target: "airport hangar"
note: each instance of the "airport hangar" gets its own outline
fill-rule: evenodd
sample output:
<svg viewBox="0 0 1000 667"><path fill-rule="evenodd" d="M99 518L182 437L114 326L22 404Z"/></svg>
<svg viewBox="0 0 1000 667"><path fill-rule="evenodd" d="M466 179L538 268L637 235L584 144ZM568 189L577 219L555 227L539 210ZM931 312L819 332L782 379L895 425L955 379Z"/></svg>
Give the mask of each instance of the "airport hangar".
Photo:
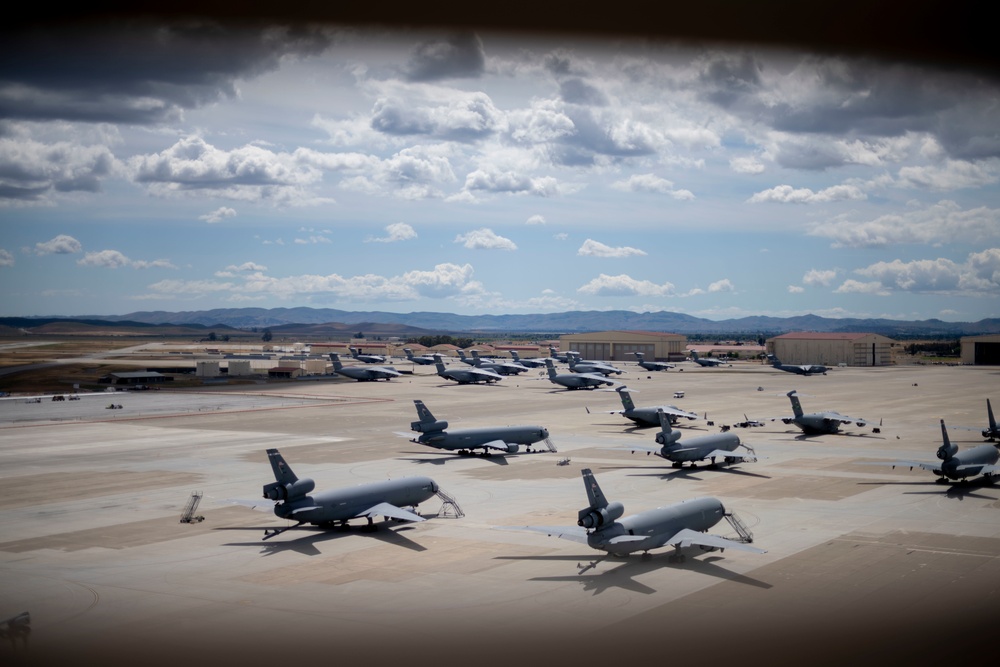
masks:
<svg viewBox="0 0 1000 667"><path fill-rule="evenodd" d="M961 337L961 363L979 365L1000 365L1000 334L989 334L985 335Z"/></svg>
<svg viewBox="0 0 1000 667"><path fill-rule="evenodd" d="M560 353L575 349L585 359L622 362L635 360L634 352L643 353L647 360L678 361L686 358L686 336L680 334L642 331L605 331L565 335L559 338Z"/></svg>
<svg viewBox="0 0 1000 667"><path fill-rule="evenodd" d="M899 344L892 339L882 335L871 333L839 333L795 332L781 335L768 339L765 344L766 351L787 364L806 364L843 365L855 367L876 366L886 366L894 364L894 350Z"/></svg>

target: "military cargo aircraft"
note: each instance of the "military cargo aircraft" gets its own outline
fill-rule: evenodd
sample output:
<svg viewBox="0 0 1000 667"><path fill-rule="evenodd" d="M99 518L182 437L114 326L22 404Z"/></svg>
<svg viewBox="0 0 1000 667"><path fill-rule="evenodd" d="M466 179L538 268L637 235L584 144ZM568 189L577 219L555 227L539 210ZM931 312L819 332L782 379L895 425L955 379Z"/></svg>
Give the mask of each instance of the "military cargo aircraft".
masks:
<svg viewBox="0 0 1000 667"><path fill-rule="evenodd" d="M503 376L493 371L473 367L471 368L447 368L444 364L440 355L436 354L434 356L436 364L437 374L444 379L452 380L461 384L484 382L488 384L502 380Z"/></svg>
<svg viewBox="0 0 1000 667"><path fill-rule="evenodd" d="M436 363L432 356L415 356L410 348L404 348L407 360L419 365L432 365Z"/></svg>
<svg viewBox="0 0 1000 667"><path fill-rule="evenodd" d="M353 347L349 347L352 357L356 360L369 364L382 364L386 362L387 358L381 355L363 354Z"/></svg>
<svg viewBox="0 0 1000 667"><path fill-rule="evenodd" d="M643 352L631 352L625 354L631 354L637 357L637 365L648 371L665 371L671 368L676 368L675 364L671 364L666 362L654 361L645 361Z"/></svg>
<svg viewBox="0 0 1000 667"><path fill-rule="evenodd" d="M337 353L328 353L333 364L334 372L340 375L354 379L358 381L375 381L383 379L387 381L402 375L396 369L390 366L350 367L344 366Z"/></svg>
<svg viewBox="0 0 1000 667"><path fill-rule="evenodd" d="M960 452L957 446L951 443L948 437L944 420L940 421L942 436L942 444L936 452L939 462L898 461L892 462L865 462L869 465L905 466L911 468L918 467L938 475L937 482L946 483L949 479L963 481L970 477L983 475L988 483L992 483L995 476L1000 470L1000 465L996 465L1000 457L1000 451L995 445L986 444L971 448Z"/></svg>
<svg viewBox="0 0 1000 667"><path fill-rule="evenodd" d="M414 400L419 420L411 423L411 430L419 432L420 436L411 441L443 450L457 451L461 454L471 454L474 449L483 449L487 455L490 450L508 454L517 453L523 445L529 453L533 444L544 441L549 451L556 452L555 446L550 442L548 429L540 426L504 426L471 428L447 430L448 421L437 420L421 400Z"/></svg>
<svg viewBox="0 0 1000 667"><path fill-rule="evenodd" d="M823 365L816 364L812 365L807 364L803 365L784 364L775 355L768 355L767 358L772 363L772 367L782 371L808 376L819 373L826 375L829 368Z"/></svg>
<svg viewBox="0 0 1000 667"><path fill-rule="evenodd" d="M991 407L990 399L987 398L986 404L987 406L987 412L988 424L987 428L981 430L982 437L990 441L1000 438L1000 432ZM953 426L948 428L976 431L981 429L979 427L959 426Z"/></svg>
<svg viewBox="0 0 1000 667"><path fill-rule="evenodd" d="M640 551L646 553L651 550L667 546L675 547L678 559L682 548L696 545L706 551L736 549L762 554L767 551L749 545L753 538L735 515L727 511L718 499L707 497L691 499L621 518L625 507L619 502L608 502L590 469L582 469L582 475L590 506L578 511L578 526L523 526L514 529L539 532L580 543L616 556L625 556ZM741 536L742 542L705 533L719 522L725 517Z"/></svg>
<svg viewBox="0 0 1000 667"><path fill-rule="evenodd" d="M550 356L554 361L562 363L568 363L568 356L579 353L572 351L568 351L565 353L561 354L557 352L555 346L549 345Z"/></svg>
<svg viewBox="0 0 1000 667"><path fill-rule="evenodd" d="M588 373L592 374L599 373L606 376L614 373L619 375L623 373L621 369L599 361L580 359L578 354L571 352L567 354L568 365L572 373Z"/></svg>
<svg viewBox="0 0 1000 667"><path fill-rule="evenodd" d="M726 363L723 360L710 358L701 358L695 350L691 350L692 361L704 367L715 367L720 366Z"/></svg>
<svg viewBox="0 0 1000 667"><path fill-rule="evenodd" d="M314 493L315 484L313 479L296 477L277 449L268 449L267 453L276 481L263 486L264 498L275 502L273 513L280 518L297 521L295 525L280 529L267 530L263 539L269 539L286 531L308 524L324 527L345 526L351 519L367 517L369 527L373 527L373 519L377 516L403 521L417 522L426 520L414 511L418 504L438 495L440 490L437 484L428 477L408 477L365 484L357 486Z"/></svg>
<svg viewBox="0 0 1000 667"><path fill-rule="evenodd" d="M529 368L545 368L545 362L544 358L521 358L516 350L511 350L510 352L513 362Z"/></svg>
<svg viewBox="0 0 1000 667"><path fill-rule="evenodd" d="M806 434L833 434L839 432L841 425L854 423L859 427L872 424L863 419L846 416L834 411L811 413L804 413L796 391L792 390L786 394L790 400L794 414L790 417L780 417L781 421L786 424L794 424ZM879 432L881 425L873 427L873 432Z"/></svg>
<svg viewBox="0 0 1000 667"><path fill-rule="evenodd" d="M473 366L477 368L481 368L494 371L502 375L517 375L529 371L528 367L518 363L501 360L488 360L480 358L478 350L472 350L473 360Z"/></svg>
<svg viewBox="0 0 1000 667"><path fill-rule="evenodd" d="M591 389L603 386L611 386L622 385L622 383L608 378L600 374L575 373L563 374L558 374L555 369L551 359L546 360L548 379L553 383L567 388L571 390L584 388Z"/></svg>
<svg viewBox="0 0 1000 667"><path fill-rule="evenodd" d="M740 441L740 437L729 431L691 438L681 443L681 433L671 428L669 417L662 409L658 409L658 415L662 431L656 435L655 441L660 447L631 446L615 448L632 452L641 451L658 456L672 462L674 468L680 468L685 463L689 463L691 467L695 467L698 461L709 460L712 466L716 466L716 459L721 459L724 465L755 462L757 458L753 449ZM745 449L746 453L735 452L737 448Z"/></svg>
<svg viewBox="0 0 1000 667"><path fill-rule="evenodd" d="M670 420L671 424L676 424L681 417L691 420L698 419L697 414L681 410L675 406L636 407L627 386L622 386L614 389L619 395L623 406L623 410L611 411L600 411L607 414L619 414L641 426L660 426L659 410L667 415ZM590 413L589 406L586 411Z"/></svg>

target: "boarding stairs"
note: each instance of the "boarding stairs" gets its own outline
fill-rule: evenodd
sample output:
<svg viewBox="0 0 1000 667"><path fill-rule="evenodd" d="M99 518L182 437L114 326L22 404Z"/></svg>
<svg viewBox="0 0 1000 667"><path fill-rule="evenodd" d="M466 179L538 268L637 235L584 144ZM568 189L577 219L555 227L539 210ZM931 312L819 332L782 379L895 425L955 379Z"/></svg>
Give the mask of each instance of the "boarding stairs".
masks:
<svg viewBox="0 0 1000 667"><path fill-rule="evenodd" d="M442 501L442 506L438 512L437 516L441 518L463 518L465 514L458 504L455 498L440 488L436 494Z"/></svg>
<svg viewBox="0 0 1000 667"><path fill-rule="evenodd" d="M736 541L743 543L753 543L753 537L752 533L740 517L733 512L726 512L724 517L734 530L735 530L739 537Z"/></svg>
<svg viewBox="0 0 1000 667"><path fill-rule="evenodd" d="M195 512L203 496L202 491L194 491L188 500L183 511L180 519L180 523L197 523L204 520L204 516L195 516Z"/></svg>

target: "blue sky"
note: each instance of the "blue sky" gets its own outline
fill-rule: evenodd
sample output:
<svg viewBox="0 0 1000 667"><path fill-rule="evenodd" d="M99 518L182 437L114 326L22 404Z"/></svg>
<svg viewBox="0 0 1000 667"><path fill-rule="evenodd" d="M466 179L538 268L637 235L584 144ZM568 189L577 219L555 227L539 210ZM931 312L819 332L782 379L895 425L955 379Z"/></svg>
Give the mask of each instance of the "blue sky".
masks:
<svg viewBox="0 0 1000 667"><path fill-rule="evenodd" d="M671 310L716 319L758 314L963 320L1000 316L1000 85L974 72L831 54L551 35L317 27L290 29L168 22L117 27L26 30L0 47L0 273L3 315L106 315L151 310L308 306L401 312L523 313L589 309Z"/></svg>

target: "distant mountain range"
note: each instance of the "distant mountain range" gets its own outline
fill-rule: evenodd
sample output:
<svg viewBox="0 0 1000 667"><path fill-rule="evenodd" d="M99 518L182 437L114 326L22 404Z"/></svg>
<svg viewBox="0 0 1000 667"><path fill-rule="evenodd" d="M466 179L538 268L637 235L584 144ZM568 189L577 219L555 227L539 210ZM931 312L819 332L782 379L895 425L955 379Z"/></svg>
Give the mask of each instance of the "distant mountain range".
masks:
<svg viewBox="0 0 1000 667"><path fill-rule="evenodd" d="M307 333L318 335L359 331L370 334L403 336L453 332L486 334L519 333L557 334L609 330L635 330L668 332L684 334L773 334L796 331L877 333L892 337L948 337L994 333L1000 333L1000 318L983 319L977 322L947 322L935 319L916 321L846 318L836 319L810 315L784 318L756 316L716 321L675 312L589 311L518 315L460 315L451 313L417 312L403 314L375 311L356 312L331 309L297 307L293 308L237 308L179 312L153 311L131 313L119 316L84 316L72 318L0 318L0 325L27 328L30 322L70 320L91 324L102 321L133 324L185 326L200 328L223 327Z"/></svg>

